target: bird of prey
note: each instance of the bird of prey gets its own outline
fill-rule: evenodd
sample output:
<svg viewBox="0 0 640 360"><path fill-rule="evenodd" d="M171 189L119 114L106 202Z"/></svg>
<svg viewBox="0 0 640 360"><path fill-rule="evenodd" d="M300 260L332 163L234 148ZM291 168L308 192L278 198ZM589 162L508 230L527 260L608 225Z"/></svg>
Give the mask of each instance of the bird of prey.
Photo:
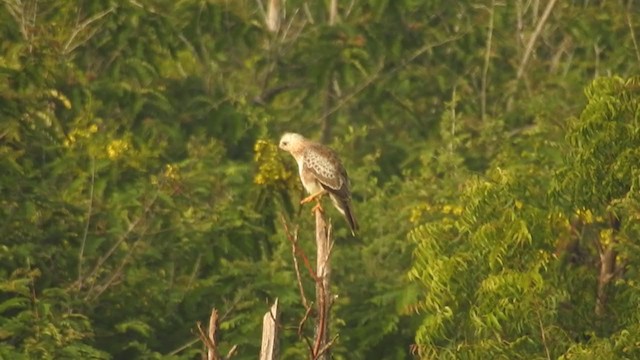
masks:
<svg viewBox="0 0 640 360"><path fill-rule="evenodd" d="M345 169L337 155L333 150L324 145L307 139L300 134L292 133L285 133L280 140L279 147L292 155L297 162L301 181L306 191L311 195L301 201L301 205L316 199L318 203L314 209L321 209L319 200L324 194L328 194L337 210L345 217L353 236L359 228L355 218L351 201L350 183Z"/></svg>

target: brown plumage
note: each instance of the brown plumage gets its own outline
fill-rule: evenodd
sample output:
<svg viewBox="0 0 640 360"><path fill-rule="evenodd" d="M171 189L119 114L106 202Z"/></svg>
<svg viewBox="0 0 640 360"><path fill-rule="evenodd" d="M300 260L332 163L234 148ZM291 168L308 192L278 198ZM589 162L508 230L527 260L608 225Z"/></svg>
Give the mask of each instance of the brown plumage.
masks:
<svg viewBox="0 0 640 360"><path fill-rule="evenodd" d="M312 195L317 194L328 193L335 207L345 218L354 237L358 229L358 224L356 220L351 202L350 182L346 171L336 153L328 147L305 138L301 135L293 133L287 133L282 136L279 147L288 152L297 160L301 181L306 191Z"/></svg>

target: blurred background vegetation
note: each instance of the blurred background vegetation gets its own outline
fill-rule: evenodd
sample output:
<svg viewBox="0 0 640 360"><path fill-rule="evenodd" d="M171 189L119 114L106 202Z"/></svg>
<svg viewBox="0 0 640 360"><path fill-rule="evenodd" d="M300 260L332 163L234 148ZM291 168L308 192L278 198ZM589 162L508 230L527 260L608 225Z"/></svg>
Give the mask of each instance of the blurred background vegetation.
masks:
<svg viewBox="0 0 640 360"><path fill-rule="evenodd" d="M332 351L335 359L463 358L468 359L605 359L640 358L640 78L640 4L632 0L460 0L184 0L96 1L2 0L0 18L0 359L196 359L203 349L192 329L215 307L221 312L222 351L239 344L238 359L253 359L258 355L262 315L277 296L283 309L282 359L306 358L306 346L295 333L303 313L281 216L299 227L301 243L312 254L313 216L297 205L303 194L293 161L275 147L283 131L298 132L332 146L341 155L352 179L356 212L361 226L361 240L352 239L342 219L334 212L333 292L337 294L331 331L341 334Z"/></svg>

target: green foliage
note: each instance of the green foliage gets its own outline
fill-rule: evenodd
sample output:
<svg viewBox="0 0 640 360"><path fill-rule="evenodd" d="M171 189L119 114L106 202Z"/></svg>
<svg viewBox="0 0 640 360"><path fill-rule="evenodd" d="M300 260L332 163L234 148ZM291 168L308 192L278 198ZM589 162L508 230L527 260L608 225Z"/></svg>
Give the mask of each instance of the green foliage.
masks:
<svg viewBox="0 0 640 360"><path fill-rule="evenodd" d="M551 168L539 158L522 161L511 168L494 167L481 176L467 181L453 213L433 219L412 231L411 238L417 245L411 277L425 289L417 304L417 311L425 313L416 338L424 356L431 357L514 358L522 356L576 358L633 358L634 341L631 337L637 322L636 309L640 295L635 284L635 266L628 259L637 257L638 219L637 173L638 153L639 137L637 79L598 79L586 90L588 102L580 117L571 121L565 141L538 145L549 148L538 153L564 151L564 161ZM615 294L605 315L594 313L597 298L593 286L598 282L603 250L615 248L619 269L611 292ZM570 240L576 230L567 219L572 216L583 225L578 239ZM620 224L606 222L604 216L612 211ZM535 132L530 141L540 141ZM568 241L580 242L569 247ZM555 184L552 190L546 184Z"/></svg>
<svg viewBox="0 0 640 360"><path fill-rule="evenodd" d="M330 210L336 243L333 259L334 306L332 331L340 335L331 352L335 359L406 359L412 347L426 356L460 358L635 357L637 293L639 153L638 78L624 79L639 70L633 6L622 1L558 2L543 23L544 2L446 1L338 1L338 13L332 24L327 2L281 1L279 27L270 30L265 21L266 1L226 1L68 2L5 1L0 8L0 246L0 357L13 359L50 358L197 358L202 350L192 329L216 306L221 314L222 352L238 343L238 358L256 358L262 313L276 296L283 308L283 359L299 359L306 355L306 346L296 333L303 311L281 218L298 227L304 252L312 254L312 217L297 205L302 193L293 161L274 146L282 131L295 131L326 142L340 153L354 185L354 203L362 228L359 243L352 239L338 214ZM613 250L621 270L607 286L606 312L594 317L600 252ZM621 76L598 79L580 96L591 78L607 74Z"/></svg>

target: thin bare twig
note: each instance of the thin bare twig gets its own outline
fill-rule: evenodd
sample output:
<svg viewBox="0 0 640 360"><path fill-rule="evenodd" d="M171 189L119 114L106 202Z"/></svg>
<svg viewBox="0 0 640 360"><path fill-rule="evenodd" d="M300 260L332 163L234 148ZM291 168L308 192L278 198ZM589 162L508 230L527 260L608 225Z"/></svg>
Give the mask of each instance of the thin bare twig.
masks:
<svg viewBox="0 0 640 360"><path fill-rule="evenodd" d="M494 24L494 14L496 5L495 0L492 0L490 12L490 16L488 33L485 52L484 62L481 83L481 118L483 122L485 120L486 112L487 90L487 79L490 62Z"/></svg>
<svg viewBox="0 0 640 360"><path fill-rule="evenodd" d="M87 211L86 220L80 247L78 258L78 288L82 288L82 268L84 257L84 252L89 229L92 211L93 205L94 194L95 174L95 159L92 155L91 160L91 179L90 186L89 203Z"/></svg>
<svg viewBox="0 0 640 360"><path fill-rule="evenodd" d="M544 347L547 359L551 360L550 352L547 344L545 332L540 313L538 309L537 313L541 335L542 342Z"/></svg>
<svg viewBox="0 0 640 360"><path fill-rule="evenodd" d="M298 328L298 336L302 338L303 334L304 325L308 319L308 318L313 310L313 308L311 307L307 307L309 308L306 308L305 314L299 323Z"/></svg>
<svg viewBox="0 0 640 360"><path fill-rule="evenodd" d="M292 256L294 264L294 269L296 274L296 278L300 294L304 306L307 311L310 307L307 298L306 298L303 286L297 258L298 251L298 235L297 228L295 229L293 234L291 234L288 227L283 215L281 213L281 220L285 229L287 237L291 243L292 247Z"/></svg>
<svg viewBox="0 0 640 360"><path fill-rule="evenodd" d="M256 0L257 6L260 13L265 21L266 23L267 19L267 15L266 11L262 2L262 0Z"/></svg>
<svg viewBox="0 0 640 360"><path fill-rule="evenodd" d="M316 356L316 359L323 355L328 349L332 346L339 336L340 335L335 335L330 341L321 348Z"/></svg>
<svg viewBox="0 0 640 360"><path fill-rule="evenodd" d="M350 17L349 16L350 14L353 9L356 0L351 0L351 1L345 12L344 18Z"/></svg>
<svg viewBox="0 0 640 360"><path fill-rule="evenodd" d="M84 42L85 42L92 36L89 36L83 41L77 43L72 46L72 44L76 37L91 24L99 20L109 14L115 11L115 6L109 9L99 13L82 22L82 23L75 27L71 35L65 44L63 51L66 55L67 54L74 50Z"/></svg>
<svg viewBox="0 0 640 360"><path fill-rule="evenodd" d="M198 337L194 339L177 348L169 353L167 354L171 356L174 355L175 355L188 348L192 346L198 342L201 341L200 337Z"/></svg>
<svg viewBox="0 0 640 360"><path fill-rule="evenodd" d="M99 259L91 271L82 279L90 279L94 277L100 269L105 262L111 257L116 250L129 236L147 214L155 203L158 197L158 191L154 196L149 202L140 216L131 223L127 229L124 234L122 234L109 250ZM77 283L72 286L77 287L79 283Z"/></svg>
<svg viewBox="0 0 640 360"><path fill-rule="evenodd" d="M297 253L303 260L303 262L306 268L310 275L316 283L319 279L319 278L316 272L314 271L308 258L304 252L300 247L297 247Z"/></svg>
<svg viewBox="0 0 640 360"><path fill-rule="evenodd" d="M631 36L635 51L637 59L640 63L640 50L639 50L634 31L634 29L633 25L631 21L630 12L632 11L627 11L626 14L627 23L629 27ZM631 6L632 1L630 1L628 6Z"/></svg>
<svg viewBox="0 0 640 360"><path fill-rule="evenodd" d="M308 2L304 2L303 7L305 14L310 24L315 24L315 21L308 5Z"/></svg>
<svg viewBox="0 0 640 360"><path fill-rule="evenodd" d="M542 16L538 22L535 29L528 42L522 60L518 69L516 78L517 82L520 80L524 73L524 70L527 65L535 44L551 12L557 1L558 0L550 0L546 7Z"/></svg>
<svg viewBox="0 0 640 360"><path fill-rule="evenodd" d="M122 274L125 266L129 261L130 258L132 257L137 246L145 237L148 227L146 227L140 235L138 239L134 242L129 250L118 266L116 268L102 285L96 285L92 286L85 296L85 300L90 301L94 301L104 293ZM98 289L95 294L96 295L90 296L96 288Z"/></svg>
<svg viewBox="0 0 640 360"><path fill-rule="evenodd" d="M381 73L384 68L384 59L379 63L378 67L372 75L368 78L352 92L342 97L337 104L317 118L315 122L320 122L340 109L348 103L360 93L380 78L384 76L388 76L403 68L428 51L434 48L456 40L462 37L466 33L462 33L444 40L438 43L426 45L417 50L410 56L392 69L385 73Z"/></svg>
<svg viewBox="0 0 640 360"><path fill-rule="evenodd" d="M451 139L449 143L449 151L452 155L453 154L455 146L456 124L456 110L457 98L456 93L457 87L458 86L454 85L452 90L451 109Z"/></svg>
<svg viewBox="0 0 640 360"><path fill-rule="evenodd" d="M32 271L30 257L27 257L27 267L29 276L30 284L31 300L34 312L35 318L39 320L39 313L37 305L36 307L37 300L35 282L34 278L34 274Z"/></svg>
<svg viewBox="0 0 640 360"><path fill-rule="evenodd" d="M290 17L290 19L287 25L282 33L281 40L284 42L287 38L287 37L295 19L297 18L298 13L300 9L298 8L297 8ZM299 30L296 36L293 37L293 41L295 41L299 35L306 25L306 20L303 20Z"/></svg>
<svg viewBox="0 0 640 360"><path fill-rule="evenodd" d="M238 349L238 345L237 344L233 346L232 347L228 352L224 359L226 360L230 359L237 354Z"/></svg>

